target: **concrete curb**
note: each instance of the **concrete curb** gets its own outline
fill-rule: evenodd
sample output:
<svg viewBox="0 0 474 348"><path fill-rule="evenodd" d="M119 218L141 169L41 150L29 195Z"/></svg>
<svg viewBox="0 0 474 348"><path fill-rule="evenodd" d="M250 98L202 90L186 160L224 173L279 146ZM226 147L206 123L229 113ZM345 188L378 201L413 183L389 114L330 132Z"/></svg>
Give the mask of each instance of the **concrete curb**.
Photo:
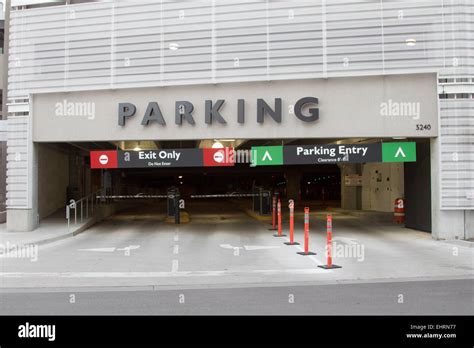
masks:
<svg viewBox="0 0 474 348"><path fill-rule="evenodd" d="M71 291L80 292L86 292L101 291L105 292L120 291L133 291L162 290L166 291L170 290L217 289L230 289L234 288L283 287L316 286L339 285L369 284L392 283L424 282L443 281L470 280L474 280L474 276L470 275L457 275L453 276L438 276L416 277L384 278L350 279L316 280L308 280L289 282L282 281L258 283L259 282L210 284L206 283L188 284L179 285L175 284L160 285L155 282L150 282L149 284L133 285L95 285L73 286L68 285L64 286L24 287L0 287L0 293L10 293L51 292L67 292Z"/></svg>
<svg viewBox="0 0 474 348"><path fill-rule="evenodd" d="M473 241L461 240L438 240L440 241L449 244L465 247L470 248L474 248L474 243Z"/></svg>

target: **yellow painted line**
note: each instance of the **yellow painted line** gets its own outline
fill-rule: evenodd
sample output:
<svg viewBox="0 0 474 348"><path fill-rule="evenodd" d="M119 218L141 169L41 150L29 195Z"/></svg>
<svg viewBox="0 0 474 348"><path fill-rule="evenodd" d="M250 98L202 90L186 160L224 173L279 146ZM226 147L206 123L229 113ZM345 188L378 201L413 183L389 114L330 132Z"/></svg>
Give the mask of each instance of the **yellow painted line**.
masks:
<svg viewBox="0 0 474 348"><path fill-rule="evenodd" d="M188 213L184 211L181 211L180 216L180 224L185 224L190 222L190 218ZM175 223L175 219L174 216L166 216L165 219L165 223L169 224L173 224Z"/></svg>

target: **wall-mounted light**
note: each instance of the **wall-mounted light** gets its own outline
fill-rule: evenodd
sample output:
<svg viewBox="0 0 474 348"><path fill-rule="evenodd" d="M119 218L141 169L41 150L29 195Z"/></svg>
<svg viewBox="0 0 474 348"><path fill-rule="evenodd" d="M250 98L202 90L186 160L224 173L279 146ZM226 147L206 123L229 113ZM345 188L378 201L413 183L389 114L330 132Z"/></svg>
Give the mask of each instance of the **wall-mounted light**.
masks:
<svg viewBox="0 0 474 348"><path fill-rule="evenodd" d="M175 51L179 49L179 44L177 43L173 42L169 44L169 49Z"/></svg>
<svg viewBox="0 0 474 348"><path fill-rule="evenodd" d="M212 147L213 149L224 148L224 147L222 143L216 140L212 145Z"/></svg>
<svg viewBox="0 0 474 348"><path fill-rule="evenodd" d="M415 46L417 41L415 40L417 39L412 38L408 38L407 40L406 38L406 42L405 40L407 46Z"/></svg>

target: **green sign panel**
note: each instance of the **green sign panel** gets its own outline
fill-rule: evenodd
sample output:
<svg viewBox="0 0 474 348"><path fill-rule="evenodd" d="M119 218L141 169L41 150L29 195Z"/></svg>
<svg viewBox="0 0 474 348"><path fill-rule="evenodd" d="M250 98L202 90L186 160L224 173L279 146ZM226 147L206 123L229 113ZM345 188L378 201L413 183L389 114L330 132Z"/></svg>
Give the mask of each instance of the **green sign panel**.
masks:
<svg viewBox="0 0 474 348"><path fill-rule="evenodd" d="M392 143L382 143L382 162L416 162L416 142L394 142Z"/></svg>
<svg viewBox="0 0 474 348"><path fill-rule="evenodd" d="M283 165L283 146L267 146L265 147L252 147L251 156L252 154L252 166L278 165Z"/></svg>

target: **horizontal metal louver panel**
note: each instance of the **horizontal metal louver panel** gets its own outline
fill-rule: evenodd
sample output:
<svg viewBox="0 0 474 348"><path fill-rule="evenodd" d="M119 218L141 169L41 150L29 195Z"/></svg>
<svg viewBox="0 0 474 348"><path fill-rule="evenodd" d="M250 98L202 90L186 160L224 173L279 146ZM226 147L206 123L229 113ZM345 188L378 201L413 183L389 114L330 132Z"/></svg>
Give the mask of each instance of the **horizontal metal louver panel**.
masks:
<svg viewBox="0 0 474 348"><path fill-rule="evenodd" d="M133 87L172 85L184 83L218 83L275 79L332 77L427 71L438 71L443 75L464 74L474 70L474 49L472 43L472 2L461 0L375 1L352 0L310 1L243 1L239 0L215 1L139 1L98 2L12 11L11 18L9 79L10 96L39 92ZM416 45L411 47L406 44L407 39L416 39Z"/></svg>
<svg viewBox="0 0 474 348"><path fill-rule="evenodd" d="M13 117L10 116L8 120L7 161L7 205L9 209L24 209L29 208L29 184L28 169L30 164L28 161L29 141L29 116Z"/></svg>
<svg viewBox="0 0 474 348"><path fill-rule="evenodd" d="M441 170L440 174L441 184L441 207L444 209L474 209L474 100L440 100L440 125L441 133L440 162Z"/></svg>
<svg viewBox="0 0 474 348"><path fill-rule="evenodd" d="M250 0L150 1L135 0L99 2L11 11L9 65L9 97L45 92L217 83L427 72L437 71L442 76L474 76L473 12L474 4L471 0L391 0L375 1L353 0L278 1ZM442 100L440 117L441 155L441 205L443 209L474 209L474 196L473 149L473 102ZM9 201L10 206L27 206L26 192L22 197L19 188L28 185L23 179L28 170L14 163L15 153L28 154L27 124L12 124L8 141L9 167L8 171L11 194ZM407 39L416 40L415 46L407 46Z"/></svg>

